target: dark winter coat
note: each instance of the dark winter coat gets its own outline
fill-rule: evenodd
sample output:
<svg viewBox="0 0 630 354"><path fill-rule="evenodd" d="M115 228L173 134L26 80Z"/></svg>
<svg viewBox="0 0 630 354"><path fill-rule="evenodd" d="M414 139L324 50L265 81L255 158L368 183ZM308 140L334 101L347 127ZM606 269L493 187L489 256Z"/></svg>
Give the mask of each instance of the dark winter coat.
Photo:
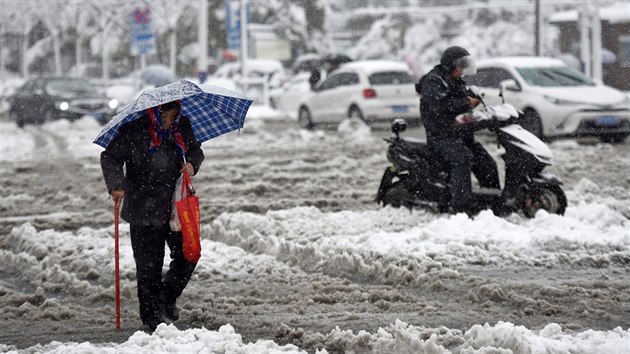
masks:
<svg viewBox="0 0 630 354"><path fill-rule="evenodd" d="M434 69L420 79L416 86L416 91L421 95L420 102L420 112L423 123L425 127L428 140L450 138L458 138L467 140L473 138L472 133L455 126L455 117L460 114L466 112L470 109L467 97L466 84L462 79L456 78L452 78L451 73L446 72L442 65L437 65Z"/></svg>
<svg viewBox="0 0 630 354"><path fill-rule="evenodd" d="M117 136L101 154L101 165L106 185L110 192L114 189L120 188L126 190L121 215L123 219L132 224L160 226L168 222L170 215L172 198L176 182L183 164L183 159L179 154L175 143L170 139L163 139L158 150L153 154L149 152L150 140L148 125L150 120L146 115L122 126ZM186 117L181 117L179 126L186 148L186 161L192 163L196 175L204 158L200 143L196 140L189 121ZM122 171L125 164L125 172Z"/></svg>

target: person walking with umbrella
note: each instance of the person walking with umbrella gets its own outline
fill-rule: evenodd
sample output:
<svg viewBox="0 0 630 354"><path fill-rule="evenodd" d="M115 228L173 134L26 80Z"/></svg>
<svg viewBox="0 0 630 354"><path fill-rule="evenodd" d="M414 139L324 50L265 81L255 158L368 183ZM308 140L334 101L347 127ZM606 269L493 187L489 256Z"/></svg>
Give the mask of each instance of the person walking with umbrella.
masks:
<svg viewBox="0 0 630 354"><path fill-rule="evenodd" d="M178 177L183 173L196 175L204 158L200 143L243 127L246 115L253 100L221 87L208 85L204 90L186 79L174 83L146 90L136 99L123 108L104 127L93 142L106 149L101 153L101 164L106 186L115 202L123 201L122 218L129 222L132 246L136 267L141 320L153 331L164 319L177 320L179 316L176 301L186 286L197 264L187 260L181 232L172 232L169 225L174 191ZM167 273L162 277L165 243L170 247L171 262ZM117 297L117 327L119 307Z"/></svg>
<svg viewBox="0 0 630 354"><path fill-rule="evenodd" d="M141 321L153 331L165 319L176 321L179 317L176 301L186 286L195 268L195 264L191 263L184 258L182 251L182 232L172 232L169 223L171 212L172 198L178 177L184 172L192 176L198 172L204 157L200 144L193 133L190 122L187 117L181 115L181 108L178 100L147 109L141 117L120 127L118 134L101 154L101 164L106 186L115 202L124 201L121 215L130 225L130 235L135 262ZM162 277L162 270L165 252L165 243L169 246L171 259L168 271ZM127 170L123 174L123 165Z"/></svg>

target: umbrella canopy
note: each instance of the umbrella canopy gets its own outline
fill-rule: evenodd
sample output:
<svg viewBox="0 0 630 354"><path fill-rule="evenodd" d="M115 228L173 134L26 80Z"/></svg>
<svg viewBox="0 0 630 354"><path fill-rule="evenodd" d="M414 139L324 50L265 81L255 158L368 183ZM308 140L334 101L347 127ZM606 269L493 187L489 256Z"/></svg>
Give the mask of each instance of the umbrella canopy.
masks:
<svg viewBox="0 0 630 354"><path fill-rule="evenodd" d="M148 84L157 87L166 85L177 81L175 75L171 69L163 65L154 64L148 66L141 72L140 76L143 81Z"/></svg>
<svg viewBox="0 0 630 354"><path fill-rule="evenodd" d="M206 85L204 91L192 82L185 80L181 80L174 83L144 91L138 98L127 105L106 124L93 143L106 148L116 136L121 126L141 117L147 109L161 105L168 102L179 100L181 104L181 113L189 119L196 138L200 143L212 138L243 127L244 121L252 100L222 87Z"/></svg>

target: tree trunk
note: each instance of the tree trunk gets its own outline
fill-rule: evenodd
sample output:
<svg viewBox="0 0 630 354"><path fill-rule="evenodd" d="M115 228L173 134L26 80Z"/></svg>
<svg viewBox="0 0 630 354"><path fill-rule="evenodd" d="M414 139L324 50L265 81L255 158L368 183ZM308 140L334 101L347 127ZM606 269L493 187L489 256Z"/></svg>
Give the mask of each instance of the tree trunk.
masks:
<svg viewBox="0 0 630 354"><path fill-rule="evenodd" d="M62 75L62 71L61 54L59 33L56 30L53 34L53 43L54 53L55 67L55 71L56 75L60 76Z"/></svg>
<svg viewBox="0 0 630 354"><path fill-rule="evenodd" d="M102 35L102 49L101 53L102 59L102 71L103 83L106 84L109 80L109 50L107 44L107 39L109 36L110 23L107 23L104 27Z"/></svg>
<svg viewBox="0 0 630 354"><path fill-rule="evenodd" d="M4 36L4 29L5 28L0 25L0 80L4 78L5 68L4 49L3 51L4 45L4 40L3 42Z"/></svg>
<svg viewBox="0 0 630 354"><path fill-rule="evenodd" d="M28 69L29 64L27 58L27 52L29 48L28 40L28 36L30 31L31 30L25 29L23 33L22 48L22 75L24 79L27 79L29 74L29 67Z"/></svg>
<svg viewBox="0 0 630 354"><path fill-rule="evenodd" d="M81 63L81 36L78 35L78 32L75 38L75 65L78 67Z"/></svg>
<svg viewBox="0 0 630 354"><path fill-rule="evenodd" d="M176 43L177 37L176 30L174 27L170 32L169 36L170 42L170 48L169 55L170 53L170 58L169 62L171 70L172 70L174 74L176 71Z"/></svg>

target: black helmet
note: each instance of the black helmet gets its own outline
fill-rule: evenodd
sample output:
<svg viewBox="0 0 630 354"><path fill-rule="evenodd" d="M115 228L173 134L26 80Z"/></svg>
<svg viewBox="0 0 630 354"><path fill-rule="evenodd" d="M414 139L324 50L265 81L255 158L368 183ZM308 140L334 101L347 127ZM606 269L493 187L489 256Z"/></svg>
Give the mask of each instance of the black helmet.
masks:
<svg viewBox="0 0 630 354"><path fill-rule="evenodd" d="M457 46L451 46L444 51L441 57L440 63L448 73L451 73L456 67L460 67L465 68L460 65L458 60L466 57L470 57L470 53L465 49L461 47Z"/></svg>

